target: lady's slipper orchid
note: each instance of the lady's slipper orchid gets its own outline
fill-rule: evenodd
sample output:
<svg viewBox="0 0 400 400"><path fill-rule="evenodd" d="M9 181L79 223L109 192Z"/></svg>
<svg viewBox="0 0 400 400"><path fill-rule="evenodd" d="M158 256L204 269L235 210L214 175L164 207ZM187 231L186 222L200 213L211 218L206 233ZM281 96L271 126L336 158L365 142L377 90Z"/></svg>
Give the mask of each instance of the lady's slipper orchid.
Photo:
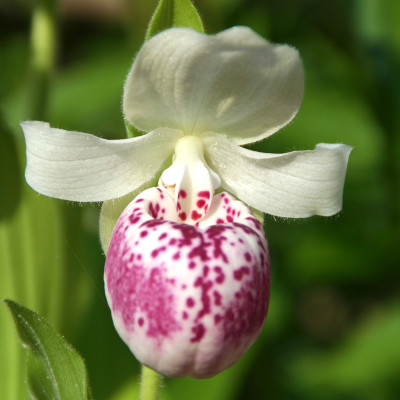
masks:
<svg viewBox="0 0 400 400"><path fill-rule="evenodd" d="M260 211L283 217L307 217L313 215L333 215L341 210L343 185L350 147L342 144L320 144L312 151L297 151L280 155L259 153L239 146L266 138L291 121L297 112L303 96L303 69L297 50L285 45L271 45L248 28L236 27L211 37L185 28L169 29L153 37L139 51L125 84L123 106L126 120L145 135L129 139L109 141L87 134L56 129L43 122L22 122L27 144L26 181L37 191L48 196L77 201L106 201L102 210L126 194L132 200L119 217L112 234L107 254L105 273L106 293L117 331L141 362L168 376L210 377L237 361L256 338L266 317L269 293L269 258L266 238L260 224L245 205L231 195ZM159 187L147 189L133 200L133 193L155 179L159 179ZM230 193L213 194L219 187ZM107 250L109 237L102 243ZM172 166L167 164L173 155Z"/></svg>

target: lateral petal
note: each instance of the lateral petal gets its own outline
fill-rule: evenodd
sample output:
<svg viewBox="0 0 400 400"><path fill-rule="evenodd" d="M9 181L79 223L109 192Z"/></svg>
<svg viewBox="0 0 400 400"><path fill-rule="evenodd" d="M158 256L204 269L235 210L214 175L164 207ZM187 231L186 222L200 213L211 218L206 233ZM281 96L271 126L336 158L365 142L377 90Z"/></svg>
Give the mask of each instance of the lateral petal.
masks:
<svg viewBox="0 0 400 400"><path fill-rule="evenodd" d="M343 188L348 158L352 147L341 144L317 144L314 150L298 151L282 154L269 154L252 151L233 145L220 135L212 135L204 138L206 161L221 178L223 188L251 206L263 212L282 217L299 218L308 217L314 215L329 216L338 213L342 207L342 200Z"/></svg>
<svg viewBox="0 0 400 400"><path fill-rule="evenodd" d="M134 190L153 178L160 170L167 159L173 154L175 142L182 136L181 132L170 129L158 129L144 136L134 138L118 140L107 140L89 134L53 128L46 122L32 121L21 122L26 141L27 166L25 174L27 182L33 189L42 194L61 199L86 202L93 201L102 201L120 197Z"/></svg>
<svg viewBox="0 0 400 400"><path fill-rule="evenodd" d="M167 127L181 130L187 135L198 135L207 131L217 132L225 136L234 143L243 144L258 141L272 134L285 125L296 115L302 99L304 79L302 65L297 50L286 45L272 45L247 27L235 27L214 35L204 35L186 28L175 28L164 31L146 42L138 54L126 81L124 91L123 108L127 118L135 127L146 132L162 127Z"/></svg>

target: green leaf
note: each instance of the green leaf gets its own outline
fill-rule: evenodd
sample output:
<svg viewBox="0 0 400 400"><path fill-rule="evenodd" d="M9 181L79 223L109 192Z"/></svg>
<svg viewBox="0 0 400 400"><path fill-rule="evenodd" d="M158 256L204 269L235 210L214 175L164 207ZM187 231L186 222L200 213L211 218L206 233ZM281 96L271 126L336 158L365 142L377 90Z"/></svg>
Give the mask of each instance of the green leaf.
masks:
<svg viewBox="0 0 400 400"><path fill-rule="evenodd" d="M86 368L82 358L71 345L46 322L44 318L39 316L34 312L10 300L5 300L15 322L21 342L29 350L28 357L28 377L27 381L32 398L40 400L45 399L69 400L92 399Z"/></svg>
<svg viewBox="0 0 400 400"><path fill-rule="evenodd" d="M163 30L173 27L184 27L191 28L204 34L204 28L200 16L190 0L160 0L159 4L152 17L146 33L146 40L150 39L150 38Z"/></svg>

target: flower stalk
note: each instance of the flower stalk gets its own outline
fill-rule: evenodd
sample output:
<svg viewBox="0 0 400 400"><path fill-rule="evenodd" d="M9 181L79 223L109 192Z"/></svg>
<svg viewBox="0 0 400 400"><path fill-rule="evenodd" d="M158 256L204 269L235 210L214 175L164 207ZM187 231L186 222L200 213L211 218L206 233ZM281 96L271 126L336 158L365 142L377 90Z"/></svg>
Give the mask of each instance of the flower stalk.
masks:
<svg viewBox="0 0 400 400"><path fill-rule="evenodd" d="M161 375L146 366L142 365L141 381L140 392L140 400L155 400L159 399L161 380Z"/></svg>
<svg viewBox="0 0 400 400"><path fill-rule="evenodd" d="M50 1L41 1L36 7L32 14L31 37L31 59L30 86L28 94L28 114L31 119L44 119L45 117L48 97L50 76L54 68L56 57L56 27L54 7Z"/></svg>

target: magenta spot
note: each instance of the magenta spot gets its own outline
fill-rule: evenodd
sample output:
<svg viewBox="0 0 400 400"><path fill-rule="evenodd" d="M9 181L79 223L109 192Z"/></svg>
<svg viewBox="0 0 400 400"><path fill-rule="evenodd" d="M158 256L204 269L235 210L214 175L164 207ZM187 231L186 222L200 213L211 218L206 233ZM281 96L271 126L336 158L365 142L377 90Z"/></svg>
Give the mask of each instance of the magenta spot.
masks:
<svg viewBox="0 0 400 400"><path fill-rule="evenodd" d="M162 233L159 237L159 240L161 240L167 237L168 234L166 232Z"/></svg>
<svg viewBox="0 0 400 400"><path fill-rule="evenodd" d="M228 213L231 213L231 207L228 207L227 210Z"/></svg>
<svg viewBox="0 0 400 400"><path fill-rule="evenodd" d="M217 224L223 224L224 222L224 220L220 218L219 217L216 221Z"/></svg>
<svg viewBox="0 0 400 400"><path fill-rule="evenodd" d="M194 220L196 220L200 219L202 215L195 210L193 210L191 214L191 218Z"/></svg>
<svg viewBox="0 0 400 400"><path fill-rule="evenodd" d="M214 266L214 271L216 272L217 276L215 280L216 283L221 284L224 282L225 278L225 276L223 272L221 267L220 266L216 266L215 268Z"/></svg>
<svg viewBox="0 0 400 400"><path fill-rule="evenodd" d="M172 258L174 259L172 260L176 260L180 259L180 252L179 251L175 253Z"/></svg>
<svg viewBox="0 0 400 400"><path fill-rule="evenodd" d="M144 201L144 199L142 198L138 199L134 202L136 203L139 203Z"/></svg>
<svg viewBox="0 0 400 400"><path fill-rule="evenodd" d="M193 337L189 340L192 342L199 342L204 336L206 331L204 326L203 324L199 324L192 328L192 332L194 333L194 337Z"/></svg>
<svg viewBox="0 0 400 400"><path fill-rule="evenodd" d="M206 203L206 201L202 199L198 200L196 204L198 208L203 208Z"/></svg>
<svg viewBox="0 0 400 400"><path fill-rule="evenodd" d="M187 196L187 194L185 190L181 189L179 192L178 197L186 198Z"/></svg>
<svg viewBox="0 0 400 400"><path fill-rule="evenodd" d="M139 261L142 259L142 255L140 254L139 255L138 253L137 258Z"/></svg>
<svg viewBox="0 0 400 400"><path fill-rule="evenodd" d="M228 258L223 250L222 246L223 242L227 240L223 233L226 231L232 231L233 228L220 225L214 225L209 227L206 232L208 237L211 241L213 245L213 256L215 259L221 257L224 262L228 264Z"/></svg>
<svg viewBox="0 0 400 400"><path fill-rule="evenodd" d="M250 273L250 269L244 265L237 270L235 270L233 275L234 275L235 280L239 280L240 281L243 277L245 275L249 275Z"/></svg>
<svg viewBox="0 0 400 400"><path fill-rule="evenodd" d="M247 262L250 262L252 259L252 257L250 253L248 252L247 251L244 255Z"/></svg>
<svg viewBox="0 0 400 400"><path fill-rule="evenodd" d="M187 218L187 216L185 212L183 212L179 214L179 218L183 221L185 221Z"/></svg>
<svg viewBox="0 0 400 400"><path fill-rule="evenodd" d="M146 231L142 231L140 234L140 237L144 238L145 237L148 235L148 231L144 230Z"/></svg>
<svg viewBox="0 0 400 400"><path fill-rule="evenodd" d="M167 247L163 246L159 248L154 250L151 252L151 256L152 258L156 258L159 254L161 252L165 251Z"/></svg>
<svg viewBox="0 0 400 400"><path fill-rule="evenodd" d="M184 312L183 310L182 317L184 320L188 319L188 314L185 310Z"/></svg>
<svg viewBox="0 0 400 400"><path fill-rule="evenodd" d="M181 205L179 201L177 203L177 209L180 210L181 210Z"/></svg>
<svg viewBox="0 0 400 400"><path fill-rule="evenodd" d="M204 282L202 277L198 277L194 283L194 287L200 287L201 289L201 295L202 309L198 312L197 319L201 318L205 315L210 313L211 311L211 303L210 298L208 293L211 288L214 284L210 281L208 281Z"/></svg>
<svg viewBox="0 0 400 400"><path fill-rule="evenodd" d="M164 208L160 211L164 214L166 210L164 209L166 208Z"/></svg>
<svg viewBox="0 0 400 400"><path fill-rule="evenodd" d="M143 326L144 322L144 319L143 318L139 318L138 323L140 327Z"/></svg>
<svg viewBox="0 0 400 400"><path fill-rule="evenodd" d="M218 306L222 305L222 297L220 293L218 291L214 290L213 292L214 298L214 302L216 306Z"/></svg>
<svg viewBox="0 0 400 400"><path fill-rule="evenodd" d="M226 196L224 199L224 203L227 204L229 204L229 200Z"/></svg>
<svg viewBox="0 0 400 400"><path fill-rule="evenodd" d="M204 278L208 276L209 271L209 267L206 265L205 267L204 265L203 272L203 276Z"/></svg>
<svg viewBox="0 0 400 400"><path fill-rule="evenodd" d="M149 205L149 213L155 220L157 217L157 215L158 213L152 202L150 202Z"/></svg>
<svg viewBox="0 0 400 400"><path fill-rule="evenodd" d="M234 221L233 217L229 215L228 217L227 215L227 221L231 223Z"/></svg>
<svg viewBox="0 0 400 400"><path fill-rule="evenodd" d="M214 322L216 326L222 319L222 316L218 314L217 313L214 317Z"/></svg>
<svg viewBox="0 0 400 400"><path fill-rule="evenodd" d="M197 196L203 198L210 199L210 192L208 191L201 191L199 192L198 192Z"/></svg>
<svg viewBox="0 0 400 400"><path fill-rule="evenodd" d="M194 307L195 303L193 299L194 298L189 297L188 299L187 297L186 303L189 308L190 308Z"/></svg>
<svg viewBox="0 0 400 400"><path fill-rule="evenodd" d="M182 284L181 287L184 291L187 287L187 285L186 284Z"/></svg>
<svg viewBox="0 0 400 400"><path fill-rule="evenodd" d="M132 214L131 216L130 214L129 220L132 225L136 224L138 221L139 223L140 217L135 215L136 214Z"/></svg>
<svg viewBox="0 0 400 400"><path fill-rule="evenodd" d="M190 264L188 265L189 269L194 269L196 265L196 263L192 261L188 263Z"/></svg>

